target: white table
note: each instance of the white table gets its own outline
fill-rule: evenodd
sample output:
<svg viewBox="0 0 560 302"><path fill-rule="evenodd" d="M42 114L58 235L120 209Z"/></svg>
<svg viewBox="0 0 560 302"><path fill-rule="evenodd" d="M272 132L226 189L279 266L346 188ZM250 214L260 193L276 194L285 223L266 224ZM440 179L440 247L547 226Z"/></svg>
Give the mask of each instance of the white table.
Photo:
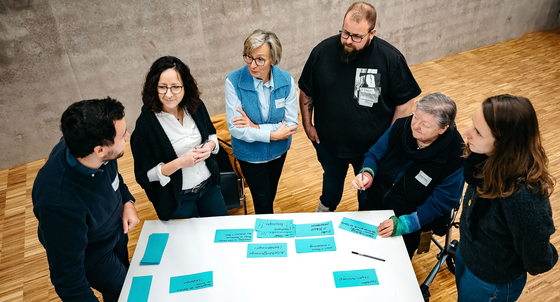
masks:
<svg viewBox="0 0 560 302"><path fill-rule="evenodd" d="M343 217L377 225L392 215L394 211L374 211L366 212L304 213L236 216L188 219L183 221L145 221L119 300L127 302L133 276L153 275L149 301L338 301L385 301L420 302L424 301L405 247L402 237L380 238L374 239L355 234L338 228ZM253 232L253 243L271 243L286 242L288 247L288 258L247 258L247 243L214 243L215 231L219 229L254 229L256 218L292 220L294 224L314 223L332 221L335 233L336 252L296 253L295 238L258 238ZM362 270L374 268L380 285L342 288L336 288L333 276L334 271ZM213 287L178 293L169 293L170 278L198 273L213 271ZM160 265L139 266L151 233L169 233L169 237ZM383 258L384 262L352 254L352 251Z"/></svg>

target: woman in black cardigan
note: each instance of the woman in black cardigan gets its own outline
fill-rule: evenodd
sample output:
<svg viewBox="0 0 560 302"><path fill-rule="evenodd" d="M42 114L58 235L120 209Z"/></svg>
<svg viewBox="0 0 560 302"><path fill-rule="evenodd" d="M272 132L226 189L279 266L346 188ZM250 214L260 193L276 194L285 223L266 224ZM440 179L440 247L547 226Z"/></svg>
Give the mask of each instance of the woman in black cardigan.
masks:
<svg viewBox="0 0 560 302"><path fill-rule="evenodd" d="M219 186L220 177L217 162L212 155L217 153L219 146L217 141L216 132L203 102L199 99L200 93L188 67L178 58L167 56L155 61L147 75L142 94L142 98L144 105L131 138L131 147L133 156L136 181L140 184L153 204L158 216L161 220L227 215L227 210Z"/></svg>
<svg viewBox="0 0 560 302"><path fill-rule="evenodd" d="M460 222L460 242L456 257L456 282L459 302L476 301L516 301L523 291L527 278L527 272L536 275L550 270L558 260L558 252L549 239L555 230L549 198L553 191L554 181L548 171L548 160L542 146L536 113L529 100L523 97L507 95L500 95L486 99L481 106L476 109L472 119L472 126L465 131L464 136L469 140L464 152L467 157L464 174L468 186L464 196L463 207Z"/></svg>

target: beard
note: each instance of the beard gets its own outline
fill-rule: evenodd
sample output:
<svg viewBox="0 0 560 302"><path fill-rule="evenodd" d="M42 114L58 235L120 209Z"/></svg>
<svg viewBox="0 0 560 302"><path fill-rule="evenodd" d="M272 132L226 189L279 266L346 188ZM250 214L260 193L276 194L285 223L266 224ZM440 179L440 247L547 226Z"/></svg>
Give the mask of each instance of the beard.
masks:
<svg viewBox="0 0 560 302"><path fill-rule="evenodd" d="M117 160L115 159L121 158L124 154L124 150L118 154L115 154L117 153L113 151L109 154L105 155L102 159L104 161Z"/></svg>
<svg viewBox="0 0 560 302"><path fill-rule="evenodd" d="M341 52L340 58L341 62L347 64L351 62L357 58L361 53L365 52L365 51L371 42L371 40L368 35L368 37L365 45L362 49L358 50L356 48L354 45L346 44L346 43L339 40L339 48ZM351 48L351 50L347 50L346 46L350 48Z"/></svg>

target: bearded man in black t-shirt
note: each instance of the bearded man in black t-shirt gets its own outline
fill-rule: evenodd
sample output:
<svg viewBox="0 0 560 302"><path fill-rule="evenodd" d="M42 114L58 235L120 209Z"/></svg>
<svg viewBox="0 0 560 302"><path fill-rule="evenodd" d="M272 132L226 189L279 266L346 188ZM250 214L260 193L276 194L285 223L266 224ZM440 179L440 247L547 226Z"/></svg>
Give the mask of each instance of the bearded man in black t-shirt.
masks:
<svg viewBox="0 0 560 302"><path fill-rule="evenodd" d="M345 179L349 164L353 166L355 175L359 172L365 154L397 118L408 116L411 111L414 97L418 96L421 91L410 70L403 55L394 47L385 41L375 36L376 11L372 5L362 2L351 4L345 15L342 28L339 34L326 39L317 45L310 54L298 83L300 90L300 104L303 125L308 138L312 141L323 169L323 187L317 212L334 211L340 202L343 192ZM366 199L365 193L358 193L358 200Z"/></svg>

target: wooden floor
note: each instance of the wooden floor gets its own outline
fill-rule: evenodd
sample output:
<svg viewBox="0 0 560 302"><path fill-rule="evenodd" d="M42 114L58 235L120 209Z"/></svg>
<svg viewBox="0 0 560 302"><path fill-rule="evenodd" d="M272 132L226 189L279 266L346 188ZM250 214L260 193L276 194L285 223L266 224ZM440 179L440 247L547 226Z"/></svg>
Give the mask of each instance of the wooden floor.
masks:
<svg viewBox="0 0 560 302"><path fill-rule="evenodd" d="M469 125L475 108L487 97L505 93L529 97L537 111L546 151L550 160L550 170L560 182L560 77L560 28L552 31L527 33L522 39L511 40L415 65L411 68L423 91L422 95L439 91L445 93L458 103L457 126L462 133ZM46 160L39 160L0 171L0 301L59 301L50 281L45 251L37 239L37 222L32 212L31 191L34 177ZM311 212L315 210L320 195L322 171L310 142L302 130L294 136L292 147L289 151L280 183L274 209L276 213ZM560 301L560 264L551 271L538 276L530 276L520 301ZM142 221L157 219L150 202L134 179L131 153L127 146L126 155L119 160L120 172L137 200L137 209ZM431 287L432 301L456 301L455 277L448 272L444 265ZM429 254L417 255L412 262L420 284L435 264L435 248L433 244ZM350 189L349 183L353 173L350 167L343 199L338 211L357 211L355 191ZM557 189L551 200L556 226L560 226L560 188ZM132 257L142 226L142 222L130 232L129 252ZM560 232L556 232L551 239L556 248L560 247ZM250 192L248 192L249 213L253 213ZM242 209L231 210L231 215L242 215Z"/></svg>

